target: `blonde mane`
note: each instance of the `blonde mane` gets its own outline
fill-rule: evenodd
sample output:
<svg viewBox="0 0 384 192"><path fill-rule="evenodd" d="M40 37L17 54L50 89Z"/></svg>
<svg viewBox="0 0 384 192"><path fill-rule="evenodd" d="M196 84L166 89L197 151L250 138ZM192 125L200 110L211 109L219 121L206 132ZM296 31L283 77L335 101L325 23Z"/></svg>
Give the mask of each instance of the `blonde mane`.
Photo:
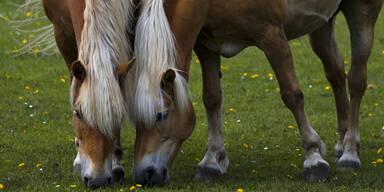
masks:
<svg viewBox="0 0 384 192"><path fill-rule="evenodd" d="M132 0L85 0L86 6L84 13L84 23L79 52L79 59L86 69L87 73L86 78L83 83L87 86L83 86L77 101L83 114L85 119L95 128L105 135L112 137L115 128L120 128L121 122L126 113L125 104L116 74L116 67L128 61L132 56L132 49L129 37L133 19L134 7Z"/></svg>
<svg viewBox="0 0 384 192"><path fill-rule="evenodd" d="M135 123L143 123L149 126L153 125L156 119L156 113L164 110L163 92L161 88L161 81L163 73L169 69L173 69L177 72L176 66L176 60L177 54L174 36L167 19L163 5L165 0L142 0L140 15L136 26L134 51L135 49L136 62L133 67L129 72L125 80L124 84L126 100L128 106L128 110L131 120ZM174 93L176 97L175 105L182 111L188 106L188 95L186 87L186 83L183 77L177 73L174 86Z"/></svg>

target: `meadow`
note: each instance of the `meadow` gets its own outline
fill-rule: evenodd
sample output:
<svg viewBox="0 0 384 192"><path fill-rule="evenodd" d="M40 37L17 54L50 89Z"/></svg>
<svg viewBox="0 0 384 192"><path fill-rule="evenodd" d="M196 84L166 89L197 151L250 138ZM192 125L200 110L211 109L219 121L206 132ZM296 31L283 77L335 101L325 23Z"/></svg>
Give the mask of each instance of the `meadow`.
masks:
<svg viewBox="0 0 384 192"><path fill-rule="evenodd" d="M335 153L333 149L337 138L336 127L337 123L335 105L331 88L324 74L322 64L312 51L307 36L290 42L294 58L297 75L305 98L306 110L313 125L327 146L327 153L325 158L331 165L331 177L329 181L317 183L308 183L303 180L303 167L304 157L299 131L292 115L281 100L277 82L270 66L262 52L253 46L231 59L222 59L223 117L223 134L230 162L228 171L219 181L212 183L198 182L193 179L198 163L204 156L207 137L207 122L202 97L202 81L199 61L194 57L192 61L189 86L190 94L197 117L196 127L192 135L184 144L170 173L171 179L167 186L151 188L136 188L135 191L237 191L241 189L245 191L381 191L384 187L384 153L380 150L384 145L381 129L384 124L384 69L384 17L382 13L377 23L375 42L368 66L368 82L373 88L367 89L360 109L361 160L362 167L360 172L344 172L338 171L334 162ZM81 183L80 176L73 172L72 163L76 154L73 141L74 135L71 120L72 109L69 100L69 74L61 55L44 56L39 54L14 57L14 50L23 39L28 40L29 36L14 38L14 34L4 19L0 20L0 191L88 191ZM124 181L100 191L129 191L134 184L132 179L133 151L135 136L135 128L126 120L122 128L122 143L124 151L122 163L126 172ZM351 57L348 32L343 15L339 14L337 21L337 37L344 59L346 71L350 68ZM5 1L0 0L0 15L7 16L12 14L15 8Z"/></svg>

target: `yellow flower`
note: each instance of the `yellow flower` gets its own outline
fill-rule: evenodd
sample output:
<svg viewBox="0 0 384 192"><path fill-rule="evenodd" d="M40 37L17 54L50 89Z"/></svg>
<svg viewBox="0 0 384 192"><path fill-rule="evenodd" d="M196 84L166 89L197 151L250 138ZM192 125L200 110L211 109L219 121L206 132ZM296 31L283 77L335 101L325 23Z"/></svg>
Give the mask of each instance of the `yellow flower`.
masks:
<svg viewBox="0 0 384 192"><path fill-rule="evenodd" d="M66 75L64 75L63 78L68 79L68 76Z"/></svg>
<svg viewBox="0 0 384 192"><path fill-rule="evenodd" d="M36 164L36 168L38 168L42 165L39 163L38 163Z"/></svg>
<svg viewBox="0 0 384 192"><path fill-rule="evenodd" d="M132 191L136 189L136 187L135 186L131 186L130 189L130 191Z"/></svg>
<svg viewBox="0 0 384 192"><path fill-rule="evenodd" d="M252 78L256 78L260 75L257 74L255 74L250 77Z"/></svg>
<svg viewBox="0 0 384 192"><path fill-rule="evenodd" d="M37 88L34 92L34 94L40 93L39 92L39 90Z"/></svg>
<svg viewBox="0 0 384 192"><path fill-rule="evenodd" d="M358 176L358 173L357 172L353 172L354 177L355 176Z"/></svg>
<svg viewBox="0 0 384 192"><path fill-rule="evenodd" d="M252 171L252 173L256 173L257 172L254 168Z"/></svg>
<svg viewBox="0 0 384 192"><path fill-rule="evenodd" d="M10 163L10 160L5 160L6 163Z"/></svg>
<svg viewBox="0 0 384 192"><path fill-rule="evenodd" d="M35 53L38 53L39 51L38 47L37 49L36 47L34 50Z"/></svg>
<svg viewBox="0 0 384 192"><path fill-rule="evenodd" d="M371 117L372 115L372 113L369 113L368 116Z"/></svg>
<svg viewBox="0 0 384 192"><path fill-rule="evenodd" d="M372 131L371 136L375 137L376 135L374 131L373 133Z"/></svg>
<svg viewBox="0 0 384 192"><path fill-rule="evenodd" d="M237 192L243 192L243 190L244 189L241 188L237 189Z"/></svg>
<svg viewBox="0 0 384 192"><path fill-rule="evenodd" d="M249 148L248 144L244 143L243 145L245 148Z"/></svg>
<svg viewBox="0 0 384 192"><path fill-rule="evenodd" d="M46 115L49 113L47 111L43 113Z"/></svg>
<svg viewBox="0 0 384 192"><path fill-rule="evenodd" d="M30 87L29 86L25 86L26 91L27 90L30 90Z"/></svg>
<svg viewBox="0 0 384 192"><path fill-rule="evenodd" d="M379 148L377 152L377 154L380 154L382 152L383 148Z"/></svg>
<svg viewBox="0 0 384 192"><path fill-rule="evenodd" d="M376 107L380 105L377 103L375 103L374 106L376 106Z"/></svg>
<svg viewBox="0 0 384 192"><path fill-rule="evenodd" d="M330 91L330 86L326 86L324 89L328 91L329 89Z"/></svg>
<svg viewBox="0 0 384 192"><path fill-rule="evenodd" d="M21 42L24 44L28 43L28 40L25 39Z"/></svg>
<svg viewBox="0 0 384 192"><path fill-rule="evenodd" d="M29 37L31 39L32 39L36 36L34 34L30 34Z"/></svg>
<svg viewBox="0 0 384 192"><path fill-rule="evenodd" d="M73 143L75 141L73 140L75 139L71 138L69 139L68 140L68 141Z"/></svg>
<svg viewBox="0 0 384 192"><path fill-rule="evenodd" d="M296 168L297 168L297 165L293 163L291 163L290 166Z"/></svg>
<svg viewBox="0 0 384 192"><path fill-rule="evenodd" d="M3 189L4 187L1 183L0 185L0 189Z"/></svg>
<svg viewBox="0 0 384 192"><path fill-rule="evenodd" d="M280 92L280 88L276 88L276 91Z"/></svg>
<svg viewBox="0 0 384 192"><path fill-rule="evenodd" d="M196 161L199 162L200 162L200 159L199 158L195 158Z"/></svg>
<svg viewBox="0 0 384 192"><path fill-rule="evenodd" d="M383 49L381 53L384 54L384 50Z"/></svg>
<svg viewBox="0 0 384 192"><path fill-rule="evenodd" d="M287 176L289 180L290 178L292 181L293 177L294 176L292 176L288 174Z"/></svg>
<svg viewBox="0 0 384 192"><path fill-rule="evenodd" d="M196 63L200 63L199 59L196 59Z"/></svg>
<svg viewBox="0 0 384 192"><path fill-rule="evenodd" d="M194 102L192 103L194 107L195 106L197 105L197 102Z"/></svg>
<svg viewBox="0 0 384 192"><path fill-rule="evenodd" d="M379 163L383 163L383 159L379 158L378 158L376 162Z"/></svg>
<svg viewBox="0 0 384 192"><path fill-rule="evenodd" d="M268 77L273 77L273 74L272 73L268 73Z"/></svg>
<svg viewBox="0 0 384 192"><path fill-rule="evenodd" d="M10 79L12 77L8 74L6 74L6 79Z"/></svg>
<svg viewBox="0 0 384 192"><path fill-rule="evenodd" d="M59 80L63 83L65 83L65 79L63 78L62 78Z"/></svg>
<svg viewBox="0 0 384 192"><path fill-rule="evenodd" d="M295 127L291 125L288 126L289 129L293 129Z"/></svg>
<svg viewBox="0 0 384 192"><path fill-rule="evenodd" d="M280 145L276 144L278 145L275 145L276 148L280 148Z"/></svg>
<svg viewBox="0 0 384 192"><path fill-rule="evenodd" d="M54 181L53 184L56 185L58 183Z"/></svg>
<svg viewBox="0 0 384 192"><path fill-rule="evenodd" d="M378 162L374 161L370 163L375 164Z"/></svg>
<svg viewBox="0 0 384 192"><path fill-rule="evenodd" d="M302 156L301 152L300 154L299 152L298 156Z"/></svg>
<svg viewBox="0 0 384 192"><path fill-rule="evenodd" d="M268 93L269 91L269 89L265 89L265 92Z"/></svg>
<svg viewBox="0 0 384 192"><path fill-rule="evenodd" d="M238 163L234 164L234 167L239 167L240 165L241 164Z"/></svg>
<svg viewBox="0 0 384 192"><path fill-rule="evenodd" d="M244 72L243 75L245 77L248 75L247 72Z"/></svg>
<svg viewBox="0 0 384 192"><path fill-rule="evenodd" d="M221 70L226 71L228 70L228 67L226 66L221 66Z"/></svg>
<svg viewBox="0 0 384 192"><path fill-rule="evenodd" d="M345 65L349 63L348 61L344 60L344 63Z"/></svg>
<svg viewBox="0 0 384 192"><path fill-rule="evenodd" d="M76 185L70 185L71 188L76 188L78 186Z"/></svg>
<svg viewBox="0 0 384 192"><path fill-rule="evenodd" d="M31 12L27 11L29 12L26 12L26 16L29 17L31 16Z"/></svg>
<svg viewBox="0 0 384 192"><path fill-rule="evenodd" d="M224 146L228 146L230 144L228 142L224 142Z"/></svg>
<svg viewBox="0 0 384 192"><path fill-rule="evenodd" d="M21 100L23 100L23 97L21 96L18 98Z"/></svg>
<svg viewBox="0 0 384 192"><path fill-rule="evenodd" d="M118 191L123 192L124 192L124 189L121 189Z"/></svg>
<svg viewBox="0 0 384 192"><path fill-rule="evenodd" d="M229 111L234 112L236 110L233 108L229 108Z"/></svg>
<svg viewBox="0 0 384 192"><path fill-rule="evenodd" d="M22 167L26 164L25 163L22 163L18 164L18 167Z"/></svg>
<svg viewBox="0 0 384 192"><path fill-rule="evenodd" d="M142 185L140 184L136 184L136 187L142 187Z"/></svg>

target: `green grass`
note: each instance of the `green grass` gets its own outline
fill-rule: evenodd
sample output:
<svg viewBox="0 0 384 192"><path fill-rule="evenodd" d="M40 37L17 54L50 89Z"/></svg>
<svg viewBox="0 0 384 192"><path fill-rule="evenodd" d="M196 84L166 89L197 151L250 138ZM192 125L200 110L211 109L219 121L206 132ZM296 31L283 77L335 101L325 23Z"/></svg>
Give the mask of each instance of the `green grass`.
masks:
<svg viewBox="0 0 384 192"><path fill-rule="evenodd" d="M384 185L384 164L379 164L375 167L370 163L378 158L383 158L383 154L377 154L377 150L384 145L380 136L380 131L383 124L383 107L384 81L382 61L384 56L381 52L384 48L384 18L380 17L377 24L375 44L369 61L368 82L377 85L377 89L368 89L363 100L360 113L361 151L362 170L356 175L349 172L344 173L336 170L336 165L333 161L334 154L333 147L337 138L336 131L336 114L332 91L323 89L330 84L325 79L320 61L312 52L306 38L291 42L297 73L306 102L306 110L313 125L327 145L328 154L324 157L331 165L331 178L329 182L311 183L304 182L302 164L304 160L299 132L290 111L285 107L276 89L278 85L276 79L269 80L268 74L273 72L262 52L255 48L248 48L233 59L222 59L222 65L229 69L223 71L222 85L224 94L223 115L223 133L230 162L228 171L220 181L213 183L195 182L193 179L197 166L196 158L200 159L204 156L207 137L207 123L203 103L201 99L202 93L201 70L195 59L192 62L189 88L192 101L196 102L195 109L197 116L197 121L194 133L184 144L171 172L171 182L165 186L144 190L149 191L235 191L239 188L249 191L380 191ZM69 75L61 56L40 57L36 56L25 56L14 58L7 52L15 46L9 27L0 19L0 182L4 187L0 191L86 191L81 182L80 176L72 172L72 163L76 153L74 145L70 140L74 137L71 121L71 107L69 101L69 81L65 76ZM125 121L122 131L124 154L123 165L127 173L123 183L114 185L104 191L118 191L123 188L126 192L133 183L131 172L132 168L135 128ZM339 44L346 61L350 62L349 39L343 16L339 16L337 30ZM9 15L12 10L3 0L0 4L0 14ZM250 78L254 74L259 74L258 78ZM289 129L288 125L294 125L295 129ZM243 80L242 77L244 72L248 74ZM228 108L234 108L236 112L231 112ZM242 144L248 144L250 148L245 148ZM23 167L17 167L21 163L25 163ZM36 168L36 164L41 164L41 168ZM30 91L24 88L29 85ZM65 84L60 80L65 78ZM76 188L70 188L75 183ZM267 94L264 89L270 90Z"/></svg>

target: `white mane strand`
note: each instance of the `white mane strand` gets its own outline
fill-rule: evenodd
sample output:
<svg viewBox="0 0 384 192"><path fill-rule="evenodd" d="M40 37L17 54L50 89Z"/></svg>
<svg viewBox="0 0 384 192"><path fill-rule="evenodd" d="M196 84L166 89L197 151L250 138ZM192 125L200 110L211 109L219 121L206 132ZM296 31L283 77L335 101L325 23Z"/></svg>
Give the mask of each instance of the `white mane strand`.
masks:
<svg viewBox="0 0 384 192"><path fill-rule="evenodd" d="M127 102L131 119L134 122L144 123L148 126L152 125L155 121L156 113L162 111L164 106L161 85L162 74L169 69L173 69L177 72L175 66L177 54L174 36L167 19L163 5L163 0L143 0L139 19L136 26L135 39L135 50L136 62L130 71L125 81L125 94L127 98ZM188 95L184 78L177 73L174 88L176 99L175 104L181 111L188 106Z"/></svg>
<svg viewBox="0 0 384 192"><path fill-rule="evenodd" d="M85 67L87 72L86 78L83 83L88 86L83 87L78 99L78 103L85 118L91 125L105 135L112 137L114 129L120 128L121 122L126 112L124 101L116 74L116 67L128 61L132 56L132 50L129 35L133 19L134 7L132 0L86 0L86 7L84 13L84 24L80 46L79 55L79 59Z"/></svg>

